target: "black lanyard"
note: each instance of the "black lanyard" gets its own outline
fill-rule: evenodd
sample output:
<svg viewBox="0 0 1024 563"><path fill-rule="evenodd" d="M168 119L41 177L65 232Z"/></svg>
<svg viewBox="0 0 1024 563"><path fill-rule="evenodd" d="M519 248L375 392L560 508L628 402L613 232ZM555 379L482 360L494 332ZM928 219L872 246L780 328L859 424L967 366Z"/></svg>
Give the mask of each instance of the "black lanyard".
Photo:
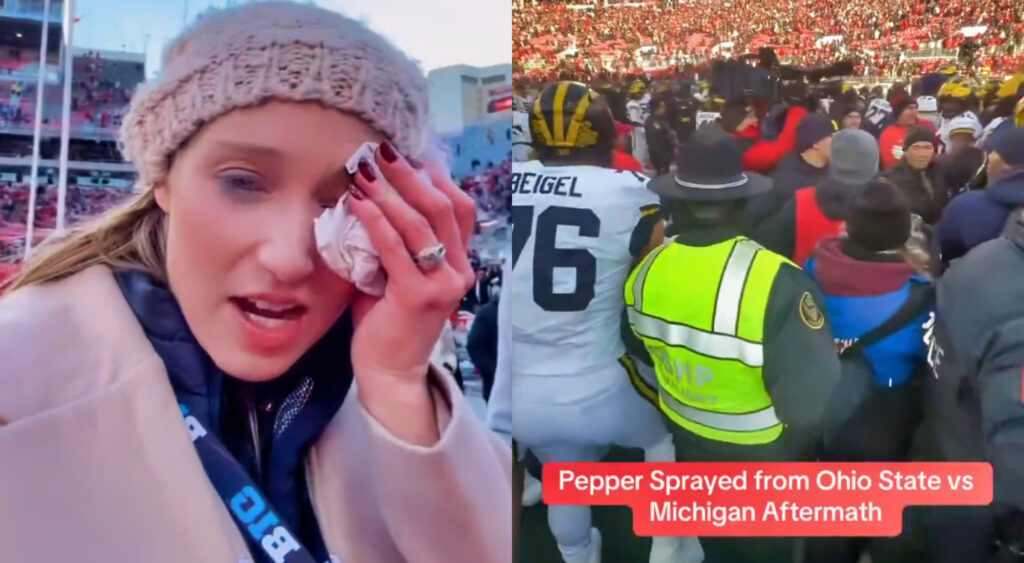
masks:
<svg viewBox="0 0 1024 563"><path fill-rule="evenodd" d="M229 510L241 532L251 538L262 550L270 560L276 563L317 563L315 559L294 533L280 518L263 493L241 465L230 453L220 440L208 432L184 404L178 403L185 420L186 426L208 478Z"/></svg>

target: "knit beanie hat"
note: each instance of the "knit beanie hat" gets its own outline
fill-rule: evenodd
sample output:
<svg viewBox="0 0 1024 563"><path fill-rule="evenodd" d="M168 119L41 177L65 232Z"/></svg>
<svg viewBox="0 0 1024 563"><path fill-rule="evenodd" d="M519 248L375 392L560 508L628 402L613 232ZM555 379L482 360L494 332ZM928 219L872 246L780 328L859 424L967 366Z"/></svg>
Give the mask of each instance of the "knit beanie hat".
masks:
<svg viewBox="0 0 1024 563"><path fill-rule="evenodd" d="M928 142L934 144L936 140L935 133L924 127L919 126L915 126L906 133L903 144L904 151L908 150L913 144L920 142Z"/></svg>
<svg viewBox="0 0 1024 563"><path fill-rule="evenodd" d="M258 105L272 99L297 102L312 101L358 117L383 134L406 156L423 160L429 144L427 83L418 65L383 38L352 19L313 5L278 0L254 2L204 14L168 46L163 57L161 75L137 89L120 131L120 150L138 171L140 188L147 188L165 179L171 155L204 125L233 110Z"/></svg>
<svg viewBox="0 0 1024 563"><path fill-rule="evenodd" d="M906 93L900 93L893 96L890 101L890 104L892 108L893 121L898 120L902 112L911 105L917 106L917 102Z"/></svg>
<svg viewBox="0 0 1024 563"><path fill-rule="evenodd" d="M811 113L803 117L797 126L795 150L796 153L802 153L813 147L816 143L833 134L836 130L835 124L827 115L820 113Z"/></svg>
<svg viewBox="0 0 1024 563"><path fill-rule="evenodd" d="M860 129L844 129L834 134L832 142L831 156L828 168L827 176L840 183L849 186L861 186L865 184L877 175L879 168L879 148L878 143L872 135Z"/></svg>
<svg viewBox="0 0 1024 563"><path fill-rule="evenodd" d="M847 233L851 243L863 249L875 252L887 251L901 248L910 237L912 222L909 206L904 196L894 185L882 180L874 180L853 198L846 225Z"/></svg>
<svg viewBox="0 0 1024 563"><path fill-rule="evenodd" d="M992 138L991 144L993 151L998 154L1006 164L1012 167L1019 167L1024 166L1024 127L1018 126Z"/></svg>

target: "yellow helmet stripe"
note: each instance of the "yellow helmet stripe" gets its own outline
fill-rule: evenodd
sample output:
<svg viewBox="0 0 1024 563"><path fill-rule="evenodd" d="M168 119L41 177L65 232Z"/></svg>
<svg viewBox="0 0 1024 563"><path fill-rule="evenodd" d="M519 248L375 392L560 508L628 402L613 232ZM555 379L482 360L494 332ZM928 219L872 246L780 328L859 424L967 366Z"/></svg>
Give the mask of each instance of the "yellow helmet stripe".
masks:
<svg viewBox="0 0 1024 563"><path fill-rule="evenodd" d="M552 145L553 143L551 133L545 120L541 106L541 96L537 96L533 106L534 120L534 124L538 129L546 145Z"/></svg>
<svg viewBox="0 0 1024 563"><path fill-rule="evenodd" d="M578 103L569 127L565 140L567 144L575 146L576 140L581 123L584 118L585 113L592 99L591 92L588 90Z"/></svg>
<svg viewBox="0 0 1024 563"><path fill-rule="evenodd" d="M565 133L563 119L563 114L565 98L571 83L569 82L563 82L558 85L553 102L553 117L554 139L554 143L557 147L563 145L565 138Z"/></svg>

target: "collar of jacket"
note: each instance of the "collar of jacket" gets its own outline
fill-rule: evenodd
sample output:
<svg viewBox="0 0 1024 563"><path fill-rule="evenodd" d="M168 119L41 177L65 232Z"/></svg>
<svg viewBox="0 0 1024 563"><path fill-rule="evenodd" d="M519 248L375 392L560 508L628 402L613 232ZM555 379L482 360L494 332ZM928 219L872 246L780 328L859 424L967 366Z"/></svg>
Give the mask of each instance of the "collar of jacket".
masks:
<svg viewBox="0 0 1024 563"><path fill-rule="evenodd" d="M208 411L201 416L215 425L219 424L219 406L224 374L201 347L191 332L175 298L168 288L147 274L138 271L123 270L114 272L115 279L125 298L157 353L165 363L173 387L176 393L207 397ZM314 396L322 396L318 391L331 393L335 412L344 399L352 380L349 348L352 332L350 314L344 314L313 347L297 361L281 379L292 379L299 371L311 377L315 384Z"/></svg>
<svg viewBox="0 0 1024 563"><path fill-rule="evenodd" d="M926 176L933 180L937 177L938 169L938 165L935 159L932 160L925 169L917 169L911 166L904 156L899 162L896 168L901 169L905 173L911 175L919 180Z"/></svg>
<svg viewBox="0 0 1024 563"><path fill-rule="evenodd" d="M273 382L251 385L255 387L273 385L279 381L292 381L296 384L308 375L313 385L305 401L298 406L297 412L279 428L276 421L269 459L265 460L265 492L282 515L295 525L299 507L294 504L296 481L294 476L304 463L305 454L340 408L353 381L350 358L350 346L352 331L351 316L345 313L312 348L308 351L280 378ZM221 430L223 397L225 376L194 338L173 295L167 287L143 272L122 270L115 273L115 280L157 354L165 364L171 385L180 400L185 399L196 417L207 424L207 429L222 438ZM278 405L294 390L294 386L275 387Z"/></svg>
<svg viewBox="0 0 1024 563"><path fill-rule="evenodd" d="M223 383L223 374L198 344L191 332L173 294L162 284L147 274L138 271L123 270L114 272L114 277L123 295L142 327L147 338L165 364L175 394L198 398L205 398L205 401L190 401L196 405L197 417L208 422L215 433L219 433L220 418L220 402Z"/></svg>
<svg viewBox="0 0 1024 563"><path fill-rule="evenodd" d="M674 242L687 246L695 246L700 247L713 245L743 235L742 229L731 223L709 226L705 225L699 226L693 226L681 228L677 235Z"/></svg>

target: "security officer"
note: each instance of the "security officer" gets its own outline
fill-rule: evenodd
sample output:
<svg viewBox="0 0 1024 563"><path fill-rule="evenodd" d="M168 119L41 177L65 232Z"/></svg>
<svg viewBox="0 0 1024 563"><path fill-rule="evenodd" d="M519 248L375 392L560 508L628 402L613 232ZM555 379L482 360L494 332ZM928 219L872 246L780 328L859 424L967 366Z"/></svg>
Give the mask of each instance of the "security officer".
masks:
<svg viewBox="0 0 1024 563"><path fill-rule="evenodd" d="M800 461L813 459L812 445L839 378L839 364L828 321L819 306L824 301L814 283L793 263L741 235L744 200L772 188L768 178L743 172L740 152L731 138L715 124L698 129L678 154L676 173L657 177L647 185L668 204L679 235L651 251L628 277L624 289L629 324L652 359L659 385L659 407L670 421L680 461ZM797 542L792 538L700 538L708 563L750 562L792 562Z"/></svg>

